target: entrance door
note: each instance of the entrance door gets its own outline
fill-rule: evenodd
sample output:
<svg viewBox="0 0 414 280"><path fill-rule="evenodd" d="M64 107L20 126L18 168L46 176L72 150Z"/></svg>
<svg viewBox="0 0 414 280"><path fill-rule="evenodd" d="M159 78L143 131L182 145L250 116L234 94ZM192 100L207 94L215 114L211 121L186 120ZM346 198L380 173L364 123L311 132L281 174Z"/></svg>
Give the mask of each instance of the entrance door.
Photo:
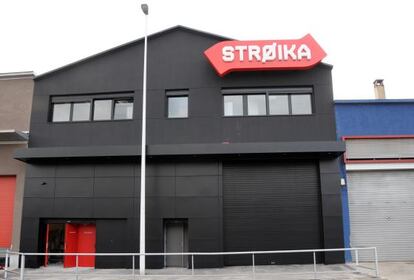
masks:
<svg viewBox="0 0 414 280"><path fill-rule="evenodd" d="M65 253L95 253L96 233L96 226L93 224L88 224L84 225L80 224L66 224L65 233ZM95 267L95 256L78 256L78 267ZM64 268L72 267L76 266L76 256L64 256Z"/></svg>
<svg viewBox="0 0 414 280"><path fill-rule="evenodd" d="M64 244L65 228L65 224L61 223L51 223L46 225L46 229L45 252L46 254L44 260L44 265L60 263L64 262L63 261L63 256L49 255L47 253L64 253Z"/></svg>
<svg viewBox="0 0 414 280"><path fill-rule="evenodd" d="M77 225L73 224L66 224L65 229L65 235L64 252L67 253L76 253L77 251L78 237L78 232ZM73 256L66 256L65 254L64 259L64 266L65 268L72 267L76 266L76 258L73 254Z"/></svg>
<svg viewBox="0 0 414 280"><path fill-rule="evenodd" d="M79 225L78 230L78 252L87 253L95 253L96 233L96 226L92 224L88 224L90 225ZM95 256L91 255L93 256L80 256L79 259L79 266L82 267L95 267Z"/></svg>
<svg viewBox="0 0 414 280"><path fill-rule="evenodd" d="M177 253L186 252L188 247L187 233L186 231L187 227L185 221L171 221L165 221L165 253ZM187 267L188 261L188 257L180 255L176 255L172 256L165 256L165 266L170 267Z"/></svg>

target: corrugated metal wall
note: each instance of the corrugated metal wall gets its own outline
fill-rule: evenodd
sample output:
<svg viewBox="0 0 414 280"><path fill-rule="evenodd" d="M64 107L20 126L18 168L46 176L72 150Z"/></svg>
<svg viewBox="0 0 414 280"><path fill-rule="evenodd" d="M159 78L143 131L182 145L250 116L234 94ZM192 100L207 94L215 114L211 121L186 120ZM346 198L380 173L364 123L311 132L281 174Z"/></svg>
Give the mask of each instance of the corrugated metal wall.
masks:
<svg viewBox="0 0 414 280"><path fill-rule="evenodd" d="M406 170L399 171L360 171L348 172L347 176L348 180L348 188L351 234L351 247L377 246L378 250L379 261L401 261L414 260L414 171ZM372 252L371 255L367 254L360 254L360 260L373 260Z"/></svg>
<svg viewBox="0 0 414 280"><path fill-rule="evenodd" d="M322 248L321 222L320 190L318 169L315 162L294 163L290 162L269 163L257 162L250 162L246 163L223 163L223 192L224 198L223 202L224 216L224 247L226 251L269 250L294 249ZM256 262L260 264L279 263L304 263L312 261L312 256L308 255L289 254L257 257ZM251 255L245 258L237 257L225 257L225 265L251 264Z"/></svg>

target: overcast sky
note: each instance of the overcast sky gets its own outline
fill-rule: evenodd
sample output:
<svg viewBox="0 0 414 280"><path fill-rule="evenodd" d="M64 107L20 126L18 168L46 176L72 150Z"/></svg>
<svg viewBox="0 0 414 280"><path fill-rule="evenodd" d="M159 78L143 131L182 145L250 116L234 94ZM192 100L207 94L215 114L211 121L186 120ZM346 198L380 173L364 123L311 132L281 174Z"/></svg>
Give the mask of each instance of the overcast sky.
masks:
<svg viewBox="0 0 414 280"><path fill-rule="evenodd" d="M387 98L414 98L414 88L411 84L413 78L414 58L414 19L411 1L403 0L380 1L358 0L335 1L329 0L274 1L256 0L251 1L213 0L147 0L150 8L149 25L149 34L177 25L181 25L241 40L271 39L298 39L310 32L328 54L324 61L333 65L334 95L336 99L361 99L373 97L373 81L379 78L384 79ZM0 0L0 73L29 70L39 74L143 36L143 29L144 18L139 7L143 1L129 0Z"/></svg>

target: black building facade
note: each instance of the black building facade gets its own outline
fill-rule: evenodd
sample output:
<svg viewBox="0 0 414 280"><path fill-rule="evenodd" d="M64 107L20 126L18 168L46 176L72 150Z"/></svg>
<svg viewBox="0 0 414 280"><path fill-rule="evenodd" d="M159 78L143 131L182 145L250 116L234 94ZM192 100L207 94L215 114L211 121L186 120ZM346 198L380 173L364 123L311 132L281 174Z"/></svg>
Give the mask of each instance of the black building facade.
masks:
<svg viewBox="0 0 414 280"><path fill-rule="evenodd" d="M184 231L185 246L181 250L193 252L336 248L343 247L342 220L338 158L344 150L343 144L337 142L330 66L322 63L307 71L282 71L236 72L220 78L203 55L205 49L226 38L181 27L175 27L150 36L148 43L147 148L147 175L146 242L147 252L164 252L178 249L166 241L175 228ZM25 252L45 252L50 224L92 224L96 226L96 252L139 252L140 159L143 40L137 40L39 76L35 80L29 147L16 153L16 157L27 163L21 238L21 250ZM312 263L312 254L290 254L257 256L257 264ZM196 267L250 264L251 257L196 257ZM95 267L129 267L130 259L97 257ZM174 260L167 260L162 257L148 257L147 266L154 269L176 264ZM343 262L343 252L318 255L319 262L332 263ZM28 266L43 266L43 258L27 258Z"/></svg>

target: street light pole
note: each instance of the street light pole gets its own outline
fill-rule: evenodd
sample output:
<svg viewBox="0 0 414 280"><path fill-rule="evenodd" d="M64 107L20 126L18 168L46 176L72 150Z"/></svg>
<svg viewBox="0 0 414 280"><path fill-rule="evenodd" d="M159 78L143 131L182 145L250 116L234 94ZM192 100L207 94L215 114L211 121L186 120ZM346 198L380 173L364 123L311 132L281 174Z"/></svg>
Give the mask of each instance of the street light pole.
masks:
<svg viewBox="0 0 414 280"><path fill-rule="evenodd" d="M142 4L141 9L145 15L145 26L144 49L143 72L142 104L142 112L141 153L141 162L140 199L140 255L139 259L140 269L140 275L145 275L145 255L142 255L146 253L145 244L145 225L146 227L145 218L145 198L146 192L145 188L146 178L146 105L147 83L147 42L148 10L148 4Z"/></svg>

